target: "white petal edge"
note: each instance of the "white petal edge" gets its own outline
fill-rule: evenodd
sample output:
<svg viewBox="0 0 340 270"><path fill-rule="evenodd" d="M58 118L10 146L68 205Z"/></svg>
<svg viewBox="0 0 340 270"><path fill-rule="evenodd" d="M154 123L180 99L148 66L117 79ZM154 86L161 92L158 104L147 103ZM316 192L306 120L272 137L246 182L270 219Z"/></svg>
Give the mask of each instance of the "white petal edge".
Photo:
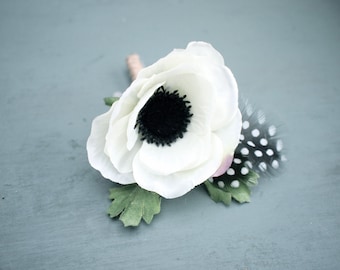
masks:
<svg viewBox="0 0 340 270"><path fill-rule="evenodd" d="M232 155L225 157L220 166L214 174L213 177L217 177L223 175L229 168L232 163L233 159L233 155Z"/></svg>
<svg viewBox="0 0 340 270"><path fill-rule="evenodd" d="M126 132L128 124L129 116L130 115L126 115L115 122L111 125L107 133L106 137L106 142L105 146L104 151L109 157L114 167L121 173L127 173L132 172L132 162L135 155L139 150L141 146L141 142L137 141L132 149L128 150L127 147L127 136Z"/></svg>
<svg viewBox="0 0 340 270"><path fill-rule="evenodd" d="M100 172L103 177L115 182L122 184L129 184L135 182L132 174L120 174L115 168L111 162L108 156L104 153L105 141L105 137L108 130L110 118L113 110L114 104L109 111L95 118L92 123L90 136L87 141L86 147L88 155L88 159L91 166Z"/></svg>
<svg viewBox="0 0 340 270"><path fill-rule="evenodd" d="M144 142L139 153L140 161L144 167L147 167L150 172L163 176L172 174L181 171L189 170L199 166L209 158L211 149L211 137L209 133L204 136L200 136L192 132L186 132L183 138L176 141L170 146L158 146Z"/></svg>
<svg viewBox="0 0 340 270"><path fill-rule="evenodd" d="M154 75L168 70L173 68L182 63L192 63L202 61L208 61L213 64L224 66L224 59L222 55L210 44L205 42L190 42L186 49L175 49L168 54L164 57L159 59L158 61L151 65L142 69L138 74L136 79L145 78L149 78Z"/></svg>
<svg viewBox="0 0 340 270"><path fill-rule="evenodd" d="M200 166L191 170L184 171L165 176L155 174L142 164L139 154L136 155L133 164L133 171L134 177L138 185L147 190L156 192L157 193L165 198L170 199L182 196L198 185L202 183L211 177L221 164L223 154L221 142L218 137L213 135L211 138L211 142L212 146L207 161Z"/></svg>
<svg viewBox="0 0 340 270"><path fill-rule="evenodd" d="M232 120L229 124L222 128L214 132L220 139L222 141L223 147L224 157L230 156L234 154L235 149L239 143L240 136L242 124L242 117L241 113L239 109L238 108Z"/></svg>
<svg viewBox="0 0 340 270"><path fill-rule="evenodd" d="M218 64L220 65L224 65L224 59L222 55L209 43L204 42L200 41L191 41L187 46L186 51L198 56L201 56L206 57L213 60Z"/></svg>
<svg viewBox="0 0 340 270"><path fill-rule="evenodd" d="M233 74L228 67L223 67L221 68L217 67L212 67L211 72L213 70L216 81L216 90L218 99L216 101L215 106L215 110L212 123L212 129L216 130L229 123L232 119L232 117L238 108L238 88L236 80Z"/></svg>

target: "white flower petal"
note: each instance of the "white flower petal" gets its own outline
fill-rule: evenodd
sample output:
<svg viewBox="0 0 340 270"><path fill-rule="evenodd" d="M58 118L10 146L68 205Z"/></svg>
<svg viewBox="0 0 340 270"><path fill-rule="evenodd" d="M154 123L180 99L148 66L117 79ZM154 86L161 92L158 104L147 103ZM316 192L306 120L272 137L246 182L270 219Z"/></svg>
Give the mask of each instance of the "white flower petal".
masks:
<svg viewBox="0 0 340 270"><path fill-rule="evenodd" d="M137 152L141 146L141 142L137 141L132 149L130 150L127 149L127 136L126 132L128 124L129 115L122 118L111 124L106 136L106 142L105 146L104 151L109 157L114 167L121 173L127 173L132 172L132 165L133 159Z"/></svg>
<svg viewBox="0 0 340 270"><path fill-rule="evenodd" d="M235 115L230 123L224 127L214 132L218 135L217 136L222 140L224 155L224 156L228 156L233 155L234 151L237 146L239 142L240 133L242 125L242 116L239 110L238 109Z"/></svg>
<svg viewBox="0 0 340 270"><path fill-rule="evenodd" d="M211 104L214 104L216 97L216 93L213 88L214 83L208 80L200 71L197 66L190 63L186 63L177 66L173 69L167 71L156 75L151 78L154 85L164 85L167 90L172 91L178 90L178 91L182 96L186 95L187 96L186 100L190 101L191 105L192 105L191 112L194 116L192 117L190 125L188 126L188 130L194 130L199 133L205 133L211 127L212 115L215 109ZM131 122L128 127L132 127L135 123L138 113L141 108L134 110L134 114L131 118ZM156 86L149 86L153 89ZM209 93L206 92L208 88ZM145 103L138 103L143 104Z"/></svg>
<svg viewBox="0 0 340 270"><path fill-rule="evenodd" d="M114 109L111 114L110 125L116 121L118 119L127 115L131 113L131 112L135 107L139 100L137 97L137 93L139 92L146 80L147 79L143 79L136 81L136 79L122 95L119 99L119 100L114 103Z"/></svg>
<svg viewBox="0 0 340 270"><path fill-rule="evenodd" d="M214 68L213 67L209 70L214 73L210 75L215 77L215 82L218 99L216 101L215 108L215 112L213 117L212 128L214 130L218 129L227 124L232 118L236 112L238 108L238 89L236 81L233 75L229 69L225 67L226 68Z"/></svg>
<svg viewBox="0 0 340 270"><path fill-rule="evenodd" d="M141 76L153 76L150 80L161 81L168 81L172 79L176 82L177 76L192 73L191 83L195 83L195 78L200 78L206 80L205 87L199 87L205 91L203 91L205 98L212 96L218 96L214 103L214 106L209 105L210 109L215 109L212 126L214 130L219 128L229 122L238 107L238 87L234 76L231 71L227 67L215 64L210 58L200 58L190 55L177 52L178 56L174 53L170 54L167 59L162 59L158 62L142 71L141 72ZM197 94L197 87L193 88L186 87L187 91L193 95ZM186 83L182 80L181 84L185 87Z"/></svg>
<svg viewBox="0 0 340 270"><path fill-rule="evenodd" d="M190 42L187 46L186 51L198 56L203 56L208 58L213 61L217 64L223 66L224 66L224 60L223 56L210 44L205 42L197 41L193 42Z"/></svg>
<svg viewBox="0 0 340 270"><path fill-rule="evenodd" d="M212 129L215 130L228 123L238 107L238 89L236 81L230 69L224 66L224 60L220 53L213 48L210 44L203 42L190 42L186 50L175 50L152 65L144 69L140 73L140 78L152 77L156 75L161 76L163 81L172 76L168 72L178 75L184 72L189 73L200 74L206 78L213 80L210 87L205 89L205 97L217 90L219 98L215 100L214 108L215 112L213 118ZM186 70L179 67L185 63Z"/></svg>
<svg viewBox="0 0 340 270"><path fill-rule="evenodd" d="M196 167L206 161L210 153L212 145L211 146L210 133L204 136L200 136L195 133L187 132L182 139L179 139L170 146L158 147L154 144L151 144L144 142L139 152L140 162L152 172L158 175L169 175L176 172L188 170Z"/></svg>
<svg viewBox="0 0 340 270"><path fill-rule="evenodd" d="M151 65L142 69L138 74L136 80L148 78L149 80L153 75L158 75L173 69L180 65L184 63L191 63L195 62L195 60L192 55L189 54L184 51L173 51L165 57L158 60L158 61Z"/></svg>
<svg viewBox="0 0 340 270"><path fill-rule="evenodd" d="M195 63L199 64L199 62L210 62L210 64L216 64L220 66L224 66L224 60L222 55L218 51L213 48L211 44L203 42L190 42L186 49L175 49L166 56L160 59L153 64L147 67L142 69L138 74L137 79L145 78L149 78L155 74L158 74L171 69L181 64L186 63Z"/></svg>
<svg viewBox="0 0 340 270"><path fill-rule="evenodd" d="M165 86L166 89L178 90L181 96L187 95L186 100L190 101L191 108L191 112L193 116L190 123L188 127L188 131L193 131L199 134L204 134L208 131L210 131L212 116L214 110L214 106L212 106L216 96L212 90L208 95L207 93L207 89L211 89L211 84L203 77L196 73L185 73L186 68L182 65L183 71L174 76L168 76Z"/></svg>
<svg viewBox="0 0 340 270"><path fill-rule="evenodd" d="M222 159L222 146L220 140L215 136L211 136L211 142L212 146L206 162L200 166L191 170L181 171L180 172L165 176L156 174L144 165L141 161L140 153L137 154L133 163L133 171L134 177L139 186L147 190L155 192L168 199L179 197L190 191L191 189L207 180L216 171L220 164Z"/></svg>
<svg viewBox="0 0 340 270"><path fill-rule="evenodd" d="M154 93L158 88L164 84L164 82L157 83L153 82L154 85L150 86L150 88L148 92L144 93L144 94L139 101L133 110L129 117L129 120L127 128L127 139L128 137L127 144L127 149L130 150L134 147L135 144L138 139L138 130L135 126L137 119L138 115L140 111L149 99Z"/></svg>
<svg viewBox="0 0 340 270"><path fill-rule="evenodd" d="M103 177L122 184L128 184L136 182L131 174L124 175L120 174L115 168L111 162L108 156L104 153L105 141L105 137L107 133L109 125L109 122L113 108L114 104L108 112L97 117L93 120L90 135L87 141L87 145L86 146L88 154L88 159L91 166L96 169L99 170Z"/></svg>
<svg viewBox="0 0 340 270"><path fill-rule="evenodd" d="M225 157L220 166L214 174L213 176L216 177L223 175L230 167L230 166L232 163L233 159L233 155L228 155L230 156Z"/></svg>

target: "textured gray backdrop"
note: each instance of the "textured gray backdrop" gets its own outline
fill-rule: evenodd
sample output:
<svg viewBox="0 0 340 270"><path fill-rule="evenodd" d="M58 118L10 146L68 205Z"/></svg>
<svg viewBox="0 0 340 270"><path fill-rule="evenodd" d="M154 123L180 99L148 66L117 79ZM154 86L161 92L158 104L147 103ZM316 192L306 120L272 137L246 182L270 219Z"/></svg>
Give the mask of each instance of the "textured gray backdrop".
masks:
<svg viewBox="0 0 340 270"><path fill-rule="evenodd" d="M0 0L0 259L0 269L210 269L266 270L279 269L339 269L340 239L340 156L340 122L337 118L340 114L340 6L339 1L303 1L289 0L221 1L186 0L164 1L88 0L82 1ZM150 226L143 225L136 229L124 228L120 222L109 219L105 213L109 205L108 190L113 185L88 165L85 147L92 119L107 110L102 101L103 97L125 89L129 83L125 65L126 54L138 52L146 65L152 63L176 47L184 47L190 40L203 40L212 43L222 54L238 80L240 92L270 116L273 122L281 124L289 160L283 173L271 179L263 179L258 187L254 189L251 204L224 206L210 201L203 188L198 188L185 196L174 200L163 200L161 214L157 215Z"/></svg>

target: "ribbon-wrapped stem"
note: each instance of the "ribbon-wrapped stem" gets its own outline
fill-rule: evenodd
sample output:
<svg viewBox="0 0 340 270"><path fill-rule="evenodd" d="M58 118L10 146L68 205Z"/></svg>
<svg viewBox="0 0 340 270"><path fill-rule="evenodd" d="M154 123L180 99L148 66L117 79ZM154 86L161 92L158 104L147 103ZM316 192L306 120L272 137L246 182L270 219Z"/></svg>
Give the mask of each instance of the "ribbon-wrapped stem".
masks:
<svg viewBox="0 0 340 270"><path fill-rule="evenodd" d="M143 68L143 64L141 63L140 58L138 54L132 54L126 57L128 58L126 59L127 65L129 72L131 80L132 81L134 81L136 78L139 71Z"/></svg>

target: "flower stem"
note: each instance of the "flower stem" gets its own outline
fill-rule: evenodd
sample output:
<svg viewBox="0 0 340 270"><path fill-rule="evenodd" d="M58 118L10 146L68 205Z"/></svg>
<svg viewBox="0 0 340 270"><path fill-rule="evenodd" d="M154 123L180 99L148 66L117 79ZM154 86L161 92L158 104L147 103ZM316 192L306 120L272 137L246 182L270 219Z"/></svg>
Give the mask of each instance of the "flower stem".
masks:
<svg viewBox="0 0 340 270"><path fill-rule="evenodd" d="M139 71L143 68L143 64L141 62L138 54L132 54L128 56L127 55L126 63L127 61L127 65L130 75L131 81L134 81L136 78Z"/></svg>

